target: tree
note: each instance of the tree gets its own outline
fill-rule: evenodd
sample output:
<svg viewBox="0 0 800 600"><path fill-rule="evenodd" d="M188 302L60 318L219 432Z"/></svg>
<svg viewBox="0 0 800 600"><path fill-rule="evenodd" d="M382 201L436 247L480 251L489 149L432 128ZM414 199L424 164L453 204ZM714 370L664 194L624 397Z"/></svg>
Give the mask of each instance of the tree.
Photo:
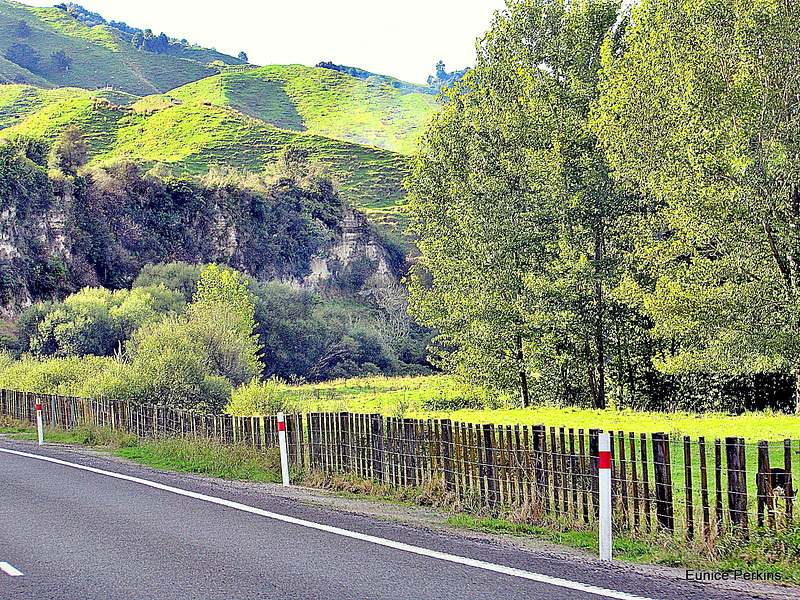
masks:
<svg viewBox="0 0 800 600"><path fill-rule="evenodd" d="M55 168L60 169L63 173L73 176L77 174L77 170L87 162L88 158L88 147L79 128L71 124L61 135L57 140L54 145L51 152L51 163Z"/></svg>
<svg viewBox="0 0 800 600"><path fill-rule="evenodd" d="M301 178L307 174L309 170L309 154L307 150L290 145L286 145L283 149L280 156L280 164L286 176L292 178Z"/></svg>
<svg viewBox="0 0 800 600"><path fill-rule="evenodd" d="M34 71L38 65L40 60L40 55L29 45L22 43L15 43L6 50L5 54L5 58L10 61L30 71Z"/></svg>
<svg viewBox="0 0 800 600"><path fill-rule="evenodd" d="M240 53L239 51L238 58L241 60L248 62L248 55L243 51L241 51Z"/></svg>
<svg viewBox="0 0 800 600"><path fill-rule="evenodd" d="M18 20L14 26L14 33L17 38L23 39L27 39L31 34L31 29L26 20Z"/></svg>
<svg viewBox="0 0 800 600"><path fill-rule="evenodd" d="M63 48L50 55L50 59L56 69L61 72L67 72L73 62L73 59L67 55Z"/></svg>
<svg viewBox="0 0 800 600"><path fill-rule="evenodd" d="M596 110L594 130L598 133L620 178L646 192L651 201L648 221L642 224L639 253L653 279L628 282L628 297L655 321L655 333L670 342L676 351L660 358L659 367L672 372L706 371L736 373L781 369L793 370L797 377L796 408L800 413L800 116L800 72L800 8L796 1L758 0L754 2L644 0L634 11L620 53L606 47L604 54L602 97Z"/></svg>
<svg viewBox="0 0 800 600"><path fill-rule="evenodd" d="M187 309L189 323L197 343L202 350L208 369L215 375L224 377L236 385L244 384L259 374L261 367L257 356L259 349L255 328L253 299L248 290L247 285L238 272L211 264L204 269L197 284L197 291Z"/></svg>
<svg viewBox="0 0 800 600"><path fill-rule="evenodd" d="M556 385L566 400L579 400L582 392L573 388L579 380L596 407L605 408L610 314L606 292L615 285L620 248L615 239L617 218L630 208L625 195L614 185L603 153L588 126L589 107L598 94L597 83L601 45L617 20L619 2L596 0L578 3L542 0L511 1L479 46L476 68L445 94L445 105L426 134L410 180L410 210L423 258L412 278L411 310L424 324L439 330L438 349L440 365L506 389L517 383L524 407L529 403L531 374L540 388Z"/></svg>
<svg viewBox="0 0 800 600"><path fill-rule="evenodd" d="M436 72L436 78L441 81L447 77L447 73L445 68L445 64L443 61L439 60L437 63L435 68Z"/></svg>

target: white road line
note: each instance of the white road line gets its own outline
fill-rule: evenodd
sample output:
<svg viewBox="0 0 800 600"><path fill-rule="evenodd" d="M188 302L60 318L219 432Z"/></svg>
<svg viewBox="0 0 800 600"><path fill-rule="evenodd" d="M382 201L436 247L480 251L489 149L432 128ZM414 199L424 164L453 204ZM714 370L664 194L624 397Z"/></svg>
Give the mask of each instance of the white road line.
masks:
<svg viewBox="0 0 800 600"><path fill-rule="evenodd" d="M0 448L0 452L11 454L65 466L135 483L161 490L295 525L326 532L383 546L410 553L477 568L529 580L618 600L653 600L653 599L550 576L506 566L445 553L348 530L267 511L239 503L150 481L136 477L120 474L44 456L18 451Z"/></svg>
<svg viewBox="0 0 800 600"><path fill-rule="evenodd" d="M0 562L0 570L4 571L7 574L11 576L23 576L24 574L13 566L6 562Z"/></svg>

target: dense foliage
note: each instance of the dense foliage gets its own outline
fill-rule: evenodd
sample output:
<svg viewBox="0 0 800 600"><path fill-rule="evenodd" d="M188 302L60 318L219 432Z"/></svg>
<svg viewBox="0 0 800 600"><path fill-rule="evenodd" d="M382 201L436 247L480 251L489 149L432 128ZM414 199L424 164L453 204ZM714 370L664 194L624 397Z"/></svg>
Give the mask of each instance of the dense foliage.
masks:
<svg viewBox="0 0 800 600"><path fill-rule="evenodd" d="M93 284L113 289L128 287L145 264L184 259L194 263L220 261L260 279L303 277L308 271L311 257L331 243L338 234L344 207L328 178L287 163L274 177L247 177L215 170L202 179L159 177L146 173L133 162L119 162L88 170L81 168L86 159L86 145L76 128L68 128L49 153L49 164L56 169L50 178L46 172L47 148L37 141L18 137L0 144L0 209L14 211L6 215L9 241L15 249L0 262L0 292L4 304L22 303L29 294L36 300L59 295ZM45 240L37 233L43 228L49 233Z"/></svg>
<svg viewBox="0 0 800 600"><path fill-rule="evenodd" d="M445 95L446 104L425 136L411 182L410 208L423 259L412 283L412 311L424 323L439 330L438 349L441 364L464 375L505 389L516 385L526 406L533 386L536 397L606 407L606 371L634 373L639 369L640 333L628 310L607 296L620 277L620 263L626 249L619 236L620 220L637 209L631 198L614 184L604 155L588 126L590 105L598 97L597 76L602 42L616 24L619 4L604 0L581 3L533 1L511 2L480 45L475 69ZM628 376L615 381L624 394L631 396L635 391Z"/></svg>
<svg viewBox="0 0 800 600"><path fill-rule="evenodd" d="M674 373L700 371L743 373L774 369L800 373L800 156L800 73L800 7L796 1L729 2L710 0L687 4L670 0L646 0L637 7L626 30L623 53L605 50L602 77L603 95L597 107L594 126L620 179L644 191L652 205L641 227L659 235L639 236L637 257L650 276L648 280L629 279L623 292L655 323L654 333L669 342L675 351L657 358L660 368ZM800 389L796 406L800 412Z"/></svg>
<svg viewBox="0 0 800 600"><path fill-rule="evenodd" d="M676 389L697 408L738 408L753 405L751 392L727 393L724 389L758 389L757 377L771 377L782 390L790 372L800 375L800 237L800 145L799 7L795 1L760 0L755 2L644 0L626 13L612 0L513 0L479 44L476 68L443 97L446 105L425 136L411 182L411 210L423 257L412 284L412 309L421 321L439 330L437 351L441 364L458 373L507 389L516 386L526 404L530 385L538 397L604 406L606 395L635 406L686 406L676 398Z"/></svg>

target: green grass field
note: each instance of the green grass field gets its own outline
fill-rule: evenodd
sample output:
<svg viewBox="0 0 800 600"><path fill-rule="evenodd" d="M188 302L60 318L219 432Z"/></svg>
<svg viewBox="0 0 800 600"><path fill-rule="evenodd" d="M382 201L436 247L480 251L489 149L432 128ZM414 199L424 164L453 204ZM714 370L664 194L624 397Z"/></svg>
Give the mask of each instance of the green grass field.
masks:
<svg viewBox="0 0 800 600"><path fill-rule="evenodd" d="M543 425L558 427L589 428L640 433L664 432L676 436L688 435L695 439L699 436L705 436L707 440L729 436L739 436L752 443L761 440L779 441L787 438L800 439L800 416L768 412L748 413L739 416L720 413L652 412L623 409L597 410L540 406L527 409L507 407L474 410L464 409L452 411L426 410L422 405L427 401L453 400L474 395L477 391L466 389L448 375L396 378L377 377L342 380L321 384L296 386L284 385L280 387L280 392L291 406L304 411L323 411L380 412L387 415L401 414L417 418L448 418L462 422L478 423Z"/></svg>
<svg viewBox="0 0 800 600"><path fill-rule="evenodd" d="M416 92L406 93L383 82L358 79L330 69L312 68L299 65L272 65L241 73L226 73L189 84L170 92L172 97L191 102L204 101L223 106L230 106L246 114L282 129L312 133L328 137L410 154L415 151L418 140L438 106L433 95Z"/></svg>
<svg viewBox="0 0 800 600"><path fill-rule="evenodd" d="M231 108L195 102L174 105L159 97L146 98L129 107L102 105L89 95L65 98L45 105L22 122L3 131L1 135L10 136L19 133L54 140L68 125L76 125L83 131L88 142L93 163L129 159L149 166L159 163L177 172L203 173L213 165L224 165L259 172L275 161L285 146L290 144L308 150L311 159L329 170L346 200L359 207L383 208L390 213L405 197L402 182L408 171L407 158L397 153L302 132L283 130L246 116Z"/></svg>
<svg viewBox="0 0 800 600"><path fill-rule="evenodd" d="M122 92L105 89L93 91L88 91L80 88L64 87L60 88L46 89L29 85L13 84L0 85L0 130L12 126L20 122L29 116L49 106L67 99L88 98L105 99L116 105L125 106L141 101L140 97Z"/></svg>

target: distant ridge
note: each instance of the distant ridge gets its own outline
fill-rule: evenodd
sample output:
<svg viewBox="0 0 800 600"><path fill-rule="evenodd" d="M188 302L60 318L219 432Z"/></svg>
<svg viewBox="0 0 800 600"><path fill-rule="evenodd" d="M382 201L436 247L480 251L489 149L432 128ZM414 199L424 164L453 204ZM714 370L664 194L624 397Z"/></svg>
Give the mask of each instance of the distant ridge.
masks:
<svg viewBox="0 0 800 600"><path fill-rule="evenodd" d="M32 7L8 0L0 0L0 83L30 84L40 87L78 87L91 90L110 86L117 90L141 96L156 93L162 93L190 82L219 73L230 66L245 65L246 61L208 49L177 44L173 53L157 53L138 49L132 44L133 36L107 24L88 25L62 8L53 7L47 8Z"/></svg>
<svg viewBox="0 0 800 600"><path fill-rule="evenodd" d="M417 142L439 106L433 95L394 86L384 80L369 78L364 80L333 70L295 65L274 65L239 73L226 73L195 82L169 92L170 97L186 102L207 102L222 106L229 106L249 116L286 130L312 133L332 138L410 154L416 150Z"/></svg>

